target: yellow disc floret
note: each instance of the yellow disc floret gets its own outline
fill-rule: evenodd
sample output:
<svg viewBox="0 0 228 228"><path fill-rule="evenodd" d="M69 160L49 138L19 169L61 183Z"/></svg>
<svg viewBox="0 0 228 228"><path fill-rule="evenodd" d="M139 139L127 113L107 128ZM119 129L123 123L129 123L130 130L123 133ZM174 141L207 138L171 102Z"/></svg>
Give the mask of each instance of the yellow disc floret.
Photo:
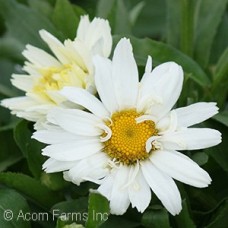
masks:
<svg viewBox="0 0 228 228"><path fill-rule="evenodd" d="M50 91L57 91L61 90L64 86L73 86L83 88L85 88L85 77L87 76L88 72L77 65L75 64L69 64L67 65L63 65L59 67L55 67L45 68L41 69L40 72L41 75L36 81L31 92L33 94L34 94L40 98L40 99L45 100L48 102L56 103L59 101L53 100ZM59 104L62 101L60 100Z"/></svg>
<svg viewBox="0 0 228 228"><path fill-rule="evenodd" d="M152 136L157 134L157 130L153 121L149 120L144 121L140 123L136 123L136 118L142 116L134 110L128 110L126 111L118 112L112 115L111 122L109 126L112 132L112 136L108 141L104 142L105 146L105 151L111 158L115 159L124 164L128 165L135 164L139 160L143 160L149 157L149 153L146 150L146 141Z"/></svg>

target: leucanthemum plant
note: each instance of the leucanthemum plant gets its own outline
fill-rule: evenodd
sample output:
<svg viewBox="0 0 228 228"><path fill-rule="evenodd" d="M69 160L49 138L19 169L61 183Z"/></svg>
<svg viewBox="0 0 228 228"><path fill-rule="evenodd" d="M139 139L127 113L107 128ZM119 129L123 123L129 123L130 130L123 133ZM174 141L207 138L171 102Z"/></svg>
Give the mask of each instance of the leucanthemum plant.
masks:
<svg viewBox="0 0 228 228"><path fill-rule="evenodd" d="M95 73L95 83L100 100L87 91L80 88L66 87L59 93L67 100L83 107L87 110L55 108L48 113L46 129L36 131L32 137L39 141L50 145L43 149L43 155L49 157L42 167L48 173L59 172L63 171L65 180L70 181L78 185L84 181L90 181L99 185L97 191L106 197L110 202L111 213L119 215L125 213L130 204L140 212L144 211L150 203L153 192L167 209L172 215L178 214L182 209L180 193L173 179L195 187L202 188L206 187L212 182L209 174L188 157L179 151L186 150L195 150L202 149L217 145L221 142L221 134L216 129L191 127L215 115L219 111L215 103L200 102L182 108L172 109L179 97L182 89L183 79L183 68L174 62L167 62L157 66L152 72L152 58L148 57L145 72L140 82L136 63L133 55L131 43L128 39L124 38L119 41L115 49L112 61L106 58L99 56L94 57Z"/></svg>
<svg viewBox="0 0 228 228"><path fill-rule="evenodd" d="M91 93L95 93L96 91L94 84L94 69L92 61L92 57L98 54L105 57L109 57L112 46L112 42L111 29L107 20L95 18L90 22L87 15L81 17L77 31L76 37L73 41L68 39L62 43L55 37L45 30L40 30L40 36L53 52L54 56L51 55L43 50L28 44L22 54L27 60L23 68L26 74L13 74L11 80L13 85L26 93L25 96L7 99L3 100L1 104L9 109L19 117L36 122L41 122L45 120L45 116L49 109L55 106L66 106L66 99L57 92L65 86L81 87Z"/></svg>

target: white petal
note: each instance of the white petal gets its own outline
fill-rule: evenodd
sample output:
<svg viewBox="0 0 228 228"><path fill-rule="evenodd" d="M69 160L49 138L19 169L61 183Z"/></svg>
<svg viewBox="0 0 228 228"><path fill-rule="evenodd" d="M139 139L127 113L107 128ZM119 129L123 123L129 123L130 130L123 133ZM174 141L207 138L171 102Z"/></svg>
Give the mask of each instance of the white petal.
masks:
<svg viewBox="0 0 228 228"><path fill-rule="evenodd" d="M93 182L98 183L100 183L101 179L106 176L108 172L107 165L107 156L106 154L101 152L101 153L96 154L89 157L78 162L74 167L69 170L68 174L68 178L74 183L78 185L83 181L89 180L93 180Z"/></svg>
<svg viewBox="0 0 228 228"><path fill-rule="evenodd" d="M31 45L26 45L26 48L22 53L29 61L38 67L57 67L61 65L55 58L46 52L41 49L35 47Z"/></svg>
<svg viewBox="0 0 228 228"><path fill-rule="evenodd" d="M13 111L12 114L15 114L17 117L25 119L29 121L35 122L39 120L44 118L44 115L40 113L35 112L21 111Z"/></svg>
<svg viewBox="0 0 228 228"><path fill-rule="evenodd" d="M173 215L179 214L181 210L182 206L181 205L181 199L179 191L173 179L164 173L159 171L150 161L144 161L146 162L142 162L142 172L147 182L153 191L161 201L162 203L169 212Z"/></svg>
<svg viewBox="0 0 228 228"><path fill-rule="evenodd" d="M25 97L17 97L13 98L5 99L1 101L1 105L12 110L12 114L14 114L18 117L23 118L30 121L38 121L39 119L44 117L42 113L35 111L30 111L31 108L39 107L40 105L39 103L28 97L24 96Z"/></svg>
<svg viewBox="0 0 228 228"><path fill-rule="evenodd" d="M156 67L149 76L142 80L140 92L141 100L140 98L139 103L146 99L154 101L150 106L149 112L154 116L156 116L160 119L168 113L174 105L179 97L182 88L183 80L183 71L180 66L173 62L167 62ZM155 101L159 99L156 97L160 97L159 102ZM155 99L152 98L156 95Z"/></svg>
<svg viewBox="0 0 228 228"><path fill-rule="evenodd" d="M136 166L131 166L127 167L129 168L129 173L128 180L123 187L123 188L127 188L128 187L132 184L136 177L139 171L139 168L140 166L138 162L134 165Z"/></svg>
<svg viewBox="0 0 228 228"><path fill-rule="evenodd" d="M40 30L39 32L41 37L48 45L52 51L58 59L62 64L66 64L70 62L69 61L66 55L66 51L64 45L55 37L51 34L45 30Z"/></svg>
<svg viewBox="0 0 228 228"><path fill-rule="evenodd" d="M85 38L86 34L87 31L90 24L89 18L88 15L84 15L80 17L80 20L77 31L77 37L82 40Z"/></svg>
<svg viewBox="0 0 228 228"><path fill-rule="evenodd" d="M129 172L129 168L125 166L121 166L117 168L112 170L110 175L106 176L106 177L98 189L98 193L99 192L103 195L109 200L110 200L110 205L111 213L113 214L120 215L126 212L127 209L130 203L127 189L126 187L124 188L125 185L128 180Z"/></svg>
<svg viewBox="0 0 228 228"><path fill-rule="evenodd" d="M1 105L12 110L24 110L32 106L34 106L38 104L38 103L28 97L24 96L20 97L12 98L5 99L1 101Z"/></svg>
<svg viewBox="0 0 228 228"><path fill-rule="evenodd" d="M112 68L111 61L102 57L98 56L94 56L93 60L95 67L95 84L97 88L100 98L105 106L111 113L115 112L119 109L118 106L117 102L113 83L112 78L112 74L111 70Z"/></svg>
<svg viewBox="0 0 228 228"><path fill-rule="evenodd" d="M148 73L152 72L152 60L151 56L148 56L147 63L146 62L145 72Z"/></svg>
<svg viewBox="0 0 228 228"><path fill-rule="evenodd" d="M161 119L160 120L160 121L156 123L156 128L158 129L159 133L159 135L161 135L165 134L169 132L172 132L177 130L178 126L177 114L176 114L175 110L173 110L169 112L166 116Z"/></svg>
<svg viewBox="0 0 228 228"><path fill-rule="evenodd" d="M111 194L110 203L110 210L112 214L121 215L126 212L126 211L129 206L130 202L127 188L123 188L123 187L126 183L128 179L129 173L129 168L125 166L122 166L115 170L114 179L114 181Z"/></svg>
<svg viewBox="0 0 228 228"><path fill-rule="evenodd" d="M48 121L61 127L65 130L69 132L77 135L92 136L99 136L102 134L102 130L98 127L96 126L102 123L99 118L92 114L81 110L73 109L60 109L55 108L57 109L52 109L47 116Z"/></svg>
<svg viewBox="0 0 228 228"><path fill-rule="evenodd" d="M190 128L182 130L166 134L159 139L165 149L172 150L191 150L202 149L214 146L220 143L221 141L221 133L218 131L213 129L205 128Z"/></svg>
<svg viewBox="0 0 228 228"><path fill-rule="evenodd" d="M68 162L64 161L59 161L52 158L50 158L42 165L44 166L42 166L46 173L50 173L61 172L67 170L68 170L74 166L75 164L75 162L69 161Z"/></svg>
<svg viewBox="0 0 228 228"><path fill-rule="evenodd" d="M188 127L192 125L197 124L204 121L209 118L218 113L218 108L216 105L216 103L210 102L201 102L186 106L188 107L179 108L174 110L176 113L177 114L178 126L183 127Z"/></svg>
<svg viewBox="0 0 228 228"><path fill-rule="evenodd" d="M60 93L61 94L67 98L69 100L77 104L82 106L90 111L97 116L101 118L103 118L110 115L103 105L96 97L85 90L80 88L70 87L66 87L61 90Z"/></svg>
<svg viewBox="0 0 228 228"><path fill-rule="evenodd" d="M151 193L150 188L146 181L145 180L144 176L142 175L142 171L140 170L135 178L135 179L132 184L128 187L129 197L130 200L133 208L136 207L138 211L142 213L148 206L150 202L151 198Z"/></svg>
<svg viewBox="0 0 228 228"><path fill-rule="evenodd" d="M164 172L168 175L177 180L190 185L201 188L206 187L210 184L211 180L211 179L207 172L205 171L201 168L193 161L186 156L178 152L172 151L173 152L167 151L154 151L151 156L150 159L153 164L159 169Z"/></svg>
<svg viewBox="0 0 228 228"><path fill-rule="evenodd" d="M108 199L110 200L112 191L112 189L114 182L114 175L112 174L108 175L104 178L104 180L97 190L99 190L97 191Z"/></svg>
<svg viewBox="0 0 228 228"><path fill-rule="evenodd" d="M144 81L148 80L147 77L151 77L152 67L152 60L151 56L148 56L145 68L145 72L140 82L141 85L142 83L143 85Z"/></svg>
<svg viewBox="0 0 228 228"><path fill-rule="evenodd" d="M30 63L31 62L25 61L24 65L22 69L30 75L34 76L35 77L40 77L41 75L39 70L35 65Z"/></svg>
<svg viewBox="0 0 228 228"><path fill-rule="evenodd" d="M64 43L65 47L67 51L68 57L70 59L85 72L88 72L89 74L93 74L92 68L93 69L92 63L92 59L91 54L85 44L79 40L75 40L73 41L69 40L65 40Z"/></svg>
<svg viewBox="0 0 228 228"><path fill-rule="evenodd" d="M92 139L81 140L74 142L65 143L59 144L55 144L48 146L47 147L43 149L43 153L42 154L61 161L76 161L85 158L94 154L100 151L103 147L103 145L98 141L100 140L96 139L92 138Z"/></svg>
<svg viewBox="0 0 228 228"><path fill-rule="evenodd" d="M93 53L95 53L103 55L104 57L108 57L110 55L112 47L112 41L111 28L108 21L100 18L94 18L94 19L91 24L91 34L86 35L91 38L89 39L93 38L93 40L91 40L91 46L93 50ZM102 51L98 50L96 47L98 43L102 43L101 44ZM95 38L96 36L96 40Z"/></svg>
<svg viewBox="0 0 228 228"><path fill-rule="evenodd" d="M84 41L84 42L92 53L93 55L98 54L102 56L107 57L109 56L111 51L112 43L111 29L108 21L100 18L94 18L90 24L88 18L89 17L85 16L80 18L81 19L77 33L77 39Z"/></svg>
<svg viewBox="0 0 228 228"><path fill-rule="evenodd" d="M11 81L14 86L23 91L27 92L27 91L32 89L34 84L33 85L34 81L34 77L28 75L24 75L14 74L13 73Z"/></svg>
<svg viewBox="0 0 228 228"><path fill-rule="evenodd" d="M37 103L36 105L28 107L25 111L28 112L35 112L45 114L54 107L56 106L53 104L39 104Z"/></svg>
<svg viewBox="0 0 228 228"><path fill-rule="evenodd" d="M72 134L68 132L64 131L62 129L58 131L52 130L40 130L36 132L34 132L32 138L33 138L43 143L48 144L55 144L67 142L71 142L76 140L85 139L85 136L78 136L74 134Z"/></svg>
<svg viewBox="0 0 228 228"><path fill-rule="evenodd" d="M138 94L138 88L139 84L138 77L138 71L136 63L133 55L132 48L131 44L129 40L125 38L124 38L119 41L119 42L116 47L114 53L112 65L113 66L112 71L113 82L115 90L115 94L117 99L117 103L119 104L119 108L120 110L137 107L136 106L136 102Z"/></svg>

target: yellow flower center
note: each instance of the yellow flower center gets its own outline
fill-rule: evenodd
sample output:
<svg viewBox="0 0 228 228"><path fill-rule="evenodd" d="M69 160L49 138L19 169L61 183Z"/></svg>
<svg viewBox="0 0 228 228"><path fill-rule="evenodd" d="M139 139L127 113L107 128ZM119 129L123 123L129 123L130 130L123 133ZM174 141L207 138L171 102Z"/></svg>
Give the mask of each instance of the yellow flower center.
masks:
<svg viewBox="0 0 228 228"><path fill-rule="evenodd" d="M111 123L109 127L112 131L112 135L110 139L104 142L105 146L105 151L111 158L115 159L124 164L129 165L135 164L139 160L143 160L148 158L150 154L146 150L146 143L148 139L154 135L157 135L157 130L153 121L149 120L144 121L140 123L136 123L136 118L142 116L134 110L128 110L113 114L111 119Z"/></svg>
<svg viewBox="0 0 228 228"><path fill-rule="evenodd" d="M74 64L67 64L69 65L64 65L60 67L53 67L42 69L41 68L40 73L42 76L37 79L31 92L37 96L41 99L52 103L61 103L63 100L60 95L56 100L56 97L54 97L52 92L61 90L64 86L73 86L77 87L84 88L86 87L85 82L85 78L88 73L87 71L79 67L78 65Z"/></svg>

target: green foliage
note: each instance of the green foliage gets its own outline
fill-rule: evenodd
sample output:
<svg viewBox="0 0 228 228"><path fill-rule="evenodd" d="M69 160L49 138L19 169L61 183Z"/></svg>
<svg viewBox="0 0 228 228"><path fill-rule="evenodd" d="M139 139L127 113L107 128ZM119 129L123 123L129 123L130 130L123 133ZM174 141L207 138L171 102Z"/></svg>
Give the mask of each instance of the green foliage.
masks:
<svg viewBox="0 0 228 228"><path fill-rule="evenodd" d="M227 172L228 172L228 158L227 154L228 140L226 140L228 136L227 126L222 123L221 125L213 123L215 122L210 122L212 123L208 124L209 127L215 127L216 125L216 129L217 129L222 133L223 139L223 143L219 144L216 148L210 148L206 150L207 153L216 160L221 167ZM227 116L223 116L222 120L223 122L227 122ZM218 115L218 118L217 116L213 118L219 119L221 115Z"/></svg>
<svg viewBox="0 0 228 228"><path fill-rule="evenodd" d="M0 183L6 185L6 186L17 190L36 202L40 205L46 208L50 208L53 204L63 199L62 196L51 191L46 187L44 186L38 181L24 174L15 173L9 172L5 172L7 173L0 173Z"/></svg>
<svg viewBox="0 0 228 228"><path fill-rule="evenodd" d="M59 35L57 31L54 26L49 19L34 9L28 7L17 3L16 0L10 0L6 1L2 0L0 2L1 7L0 9L0 13L3 17L5 21L7 30L9 35L15 38L20 41L24 45L29 43L40 47L44 47L44 44L37 34L40 29L45 29L51 33L58 36Z"/></svg>
<svg viewBox="0 0 228 228"><path fill-rule="evenodd" d="M2 58L7 58L12 60L16 62L18 61L19 62L23 60L21 53L22 49L23 51L23 46L18 40L14 38L9 37L7 38L1 38L0 41L0 51L1 49L0 56Z"/></svg>
<svg viewBox="0 0 228 228"><path fill-rule="evenodd" d="M180 214L175 217L175 220L176 226L182 228L180 227L191 228L195 228L196 226L193 221L190 214L186 200L183 200L182 203L183 208Z"/></svg>
<svg viewBox="0 0 228 228"><path fill-rule="evenodd" d="M86 228L90 228L97 227L103 223L108 219L109 211L109 204L107 199L99 194L95 193L90 193L89 199L88 214L88 218L86 224Z"/></svg>
<svg viewBox="0 0 228 228"><path fill-rule="evenodd" d="M69 182L64 181L63 177L61 173L48 173L42 172L40 178L41 183L47 187L51 190L56 191L61 190L68 186L69 184Z"/></svg>
<svg viewBox="0 0 228 228"><path fill-rule="evenodd" d="M0 226L6 228L27 228L31 227L30 222L22 219L20 219L20 211L24 214L29 212L29 207L25 199L18 193L12 190L6 189L0 189Z"/></svg>
<svg viewBox="0 0 228 228"><path fill-rule="evenodd" d="M142 1L136 4L129 9L128 4L127 6L126 1L122 0L113 0L109 1L103 0L99 0L97 6L97 16L108 19L111 25L114 34L118 34L127 35L132 33L133 26L134 26L140 13L144 6L144 2Z"/></svg>
<svg viewBox="0 0 228 228"><path fill-rule="evenodd" d="M44 146L40 143L35 140L31 139L32 133L31 131L28 127L29 123L25 121L21 121L15 128L14 133L15 140L18 146L21 150L27 160L29 168L34 177L39 178L41 174L42 170L42 165L46 159L41 155L41 151Z"/></svg>
<svg viewBox="0 0 228 228"><path fill-rule="evenodd" d="M227 219L228 207L228 199L226 199L215 211L215 213L212 218L211 221L207 227L208 228L215 228L219 227L223 228L227 227L228 223Z"/></svg>
<svg viewBox="0 0 228 228"><path fill-rule="evenodd" d="M110 22L112 26L114 34L130 34L131 32L130 20L130 16L125 4L126 3L122 0L112 0L109 2L102 0L100 0L98 3L97 14L98 16L109 19Z"/></svg>
<svg viewBox="0 0 228 228"><path fill-rule="evenodd" d="M22 159L22 155L18 149L13 139L12 130L8 129L0 131L0 140L1 144L0 153L0 171L4 171L5 170L12 165L16 163L20 160Z"/></svg>
<svg viewBox="0 0 228 228"><path fill-rule="evenodd" d="M140 74L142 76L148 55L153 57L153 67L167 61L175 61L183 67L185 75L183 90L177 106L189 104L201 101L213 101L218 103L221 112L202 125L217 129L222 133L223 141L220 145L202 151L186 152L189 156L209 173L213 180L211 186L205 189L197 189L177 182L183 199L182 203L183 209L180 214L174 217L169 214L153 194L151 203L143 214L138 213L135 208L130 207L124 215L120 216L111 215L107 199L92 190L97 188L96 184L87 181L78 186L64 180L62 173L47 174L42 170L42 166L46 159L41 153L44 145L31 138L34 130L32 123L24 120L20 122L1 106L0 109L0 227L6 228L16 227L20 228L35 227L80 228L84 227L89 228L97 227L106 228L162 227L187 228L201 227L212 228L228 227L227 215L228 211L228 188L227 184L228 164L227 150L228 146L228 110L227 106L228 84L228 21L227 0L108 0L83 0L0 0L0 99L18 96L23 94L10 84L11 73L23 73L22 66L25 59L21 53L26 44L31 44L50 52L45 44L39 36L39 29L45 29L62 41L75 38L80 16L89 13L90 19L96 16L108 19L112 28L114 42L113 49L123 35L130 37ZM49 217L50 221L28 221L14 217L10 222L3 218L5 209L11 210L17 216L22 209L23 213L33 213L46 212ZM70 217L75 213L79 217Z"/></svg>
<svg viewBox="0 0 228 228"><path fill-rule="evenodd" d="M56 3L53 14L52 15L52 19L57 29L58 29L63 32L66 36L66 38L72 39L73 40L75 38L76 34L76 29L79 22L79 15L76 14L73 8L68 0L57 0Z"/></svg>
<svg viewBox="0 0 228 228"><path fill-rule="evenodd" d="M169 219L167 211L161 208L154 208L152 209L147 211L142 217L142 224L147 228L152 227L157 228L162 227L166 228L170 227L169 224Z"/></svg>
<svg viewBox="0 0 228 228"><path fill-rule="evenodd" d="M85 222L88 218L87 208L88 206L88 199L85 197L81 197L80 199L72 200L71 200L60 202L54 205L53 206L51 210L53 214L53 216L55 216L59 218L58 222L61 224L70 224L74 222L81 224L85 224Z"/></svg>
<svg viewBox="0 0 228 228"><path fill-rule="evenodd" d="M195 58L200 65L204 68L207 66L209 59L211 53L210 53L213 41L217 31L219 24L226 9L226 6L228 1L226 0L218 0L215 5L213 0L204 1L202 0L201 1L197 1L197 7L196 11L198 12L196 21L195 40L195 46L194 48Z"/></svg>

